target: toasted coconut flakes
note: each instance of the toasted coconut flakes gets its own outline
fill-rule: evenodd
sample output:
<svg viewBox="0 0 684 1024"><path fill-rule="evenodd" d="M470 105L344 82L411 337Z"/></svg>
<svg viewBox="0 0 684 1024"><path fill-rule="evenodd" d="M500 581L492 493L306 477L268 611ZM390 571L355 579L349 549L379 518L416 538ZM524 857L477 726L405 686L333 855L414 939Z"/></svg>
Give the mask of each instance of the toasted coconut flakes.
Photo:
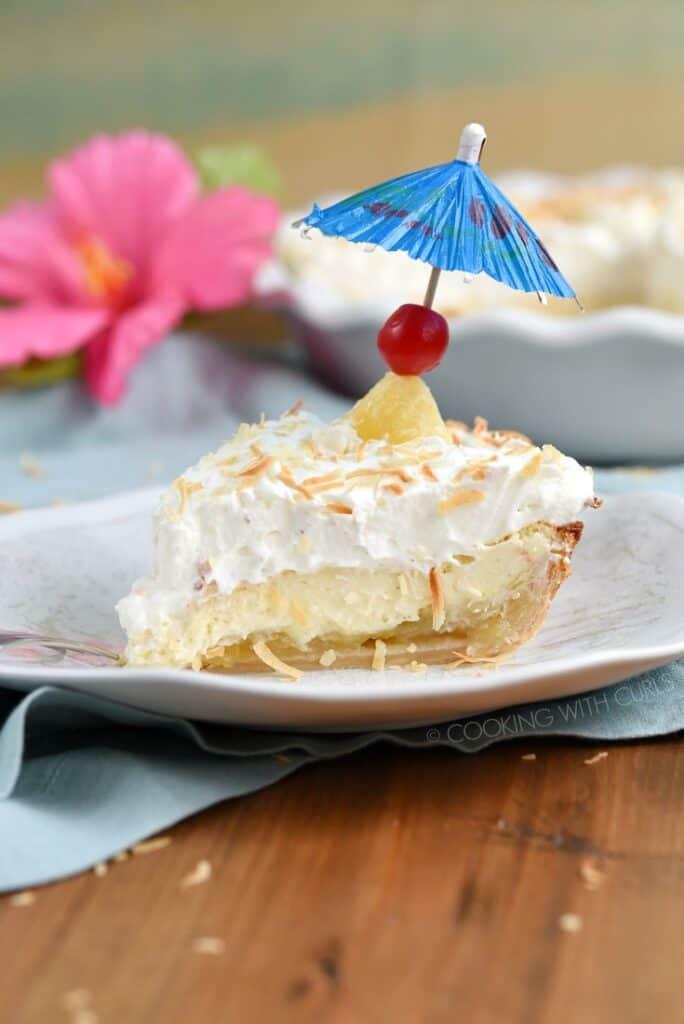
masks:
<svg viewBox="0 0 684 1024"><path fill-rule="evenodd" d="M363 459L366 451L367 443L366 440L362 441L357 450L356 457L356 461L360 463Z"/></svg>
<svg viewBox="0 0 684 1024"><path fill-rule="evenodd" d="M307 612L297 601L291 599L291 610L293 618L301 625L305 625L308 623L309 619Z"/></svg>
<svg viewBox="0 0 684 1024"><path fill-rule="evenodd" d="M390 483L384 483L382 486L384 490L387 490L395 494L400 495L405 494L405 489L400 483L396 482L392 482Z"/></svg>
<svg viewBox="0 0 684 1024"><path fill-rule="evenodd" d="M293 416L297 414L303 405L303 399L299 399L284 415L286 417Z"/></svg>
<svg viewBox="0 0 684 1024"><path fill-rule="evenodd" d="M273 607L277 610L283 610L286 606L285 600L275 585L272 584L270 592L270 600Z"/></svg>
<svg viewBox="0 0 684 1024"><path fill-rule="evenodd" d="M509 430L498 430L490 433L489 436L490 443L497 447L507 446L512 450L519 450L521 445L525 447L533 447L532 442L529 437L517 431Z"/></svg>
<svg viewBox="0 0 684 1024"><path fill-rule="evenodd" d="M466 476L474 480L480 480L484 479L488 470L490 462L494 461L498 457L495 455L491 455L468 464L461 468L455 475L453 479L453 483L459 483Z"/></svg>
<svg viewBox="0 0 684 1024"><path fill-rule="evenodd" d="M25 453L19 456L19 465L21 473L29 478L38 479L44 475L44 468L32 455Z"/></svg>
<svg viewBox="0 0 684 1024"><path fill-rule="evenodd" d="M225 941L215 936L202 936L193 939L192 944L193 951L200 954L209 955L220 955L224 953L226 949Z"/></svg>
<svg viewBox="0 0 684 1024"><path fill-rule="evenodd" d="M586 888L591 891L595 891L601 887L605 880L606 874L595 858L587 857L581 861L579 868L579 875Z"/></svg>
<svg viewBox="0 0 684 1024"><path fill-rule="evenodd" d="M249 446L251 451L257 458L261 458L264 456L264 452L257 443L253 442Z"/></svg>
<svg viewBox="0 0 684 1024"><path fill-rule="evenodd" d="M441 578L437 567L433 566L429 572L429 582L432 606L432 622L433 630L437 631L441 628L445 620L445 605L443 588Z"/></svg>
<svg viewBox="0 0 684 1024"><path fill-rule="evenodd" d="M604 504L604 500L594 495L587 503L588 507L596 509L600 508Z"/></svg>
<svg viewBox="0 0 684 1024"><path fill-rule="evenodd" d="M346 479L350 480L367 477L375 477L383 475L383 470L379 468L364 467L350 472L346 474Z"/></svg>
<svg viewBox="0 0 684 1024"><path fill-rule="evenodd" d="M18 892L10 896L8 902L10 906L20 908L26 907L34 904L36 899L35 894L32 890L26 890L24 891Z"/></svg>
<svg viewBox="0 0 684 1024"><path fill-rule="evenodd" d="M339 471L335 470L325 474L309 477L303 480L302 482L305 487L311 487L322 484L326 484L338 481L340 476Z"/></svg>
<svg viewBox="0 0 684 1024"><path fill-rule="evenodd" d="M141 842L133 846L131 852L135 855L143 855L159 851L169 846L172 840L170 836L161 836L146 840Z"/></svg>
<svg viewBox="0 0 684 1024"><path fill-rule="evenodd" d="M426 671L428 667L426 663L419 662L416 660L412 660L407 667L409 671L420 673Z"/></svg>
<svg viewBox="0 0 684 1024"><path fill-rule="evenodd" d="M207 860L203 860L198 861L194 869L181 879L180 886L183 889L191 888L206 882L212 877L212 864Z"/></svg>
<svg viewBox="0 0 684 1024"><path fill-rule="evenodd" d="M584 765L592 765L608 757L608 751L601 751L596 754L590 758L584 760Z"/></svg>
<svg viewBox="0 0 684 1024"><path fill-rule="evenodd" d="M238 482L236 489L239 492L252 488L254 484L259 477L251 476L247 476Z"/></svg>
<svg viewBox="0 0 684 1024"><path fill-rule="evenodd" d="M489 664L493 665L498 664L500 657L496 657L474 656L467 653L454 651L455 660L444 664L445 669L460 667L465 664Z"/></svg>
<svg viewBox="0 0 684 1024"><path fill-rule="evenodd" d="M239 457L238 455L233 455L217 461L217 465L222 466L232 466L238 461Z"/></svg>
<svg viewBox="0 0 684 1024"><path fill-rule="evenodd" d="M184 513L187 494L186 495L185 481L180 477L173 481L178 493L179 502L179 506L178 510L181 515Z"/></svg>
<svg viewBox="0 0 684 1024"><path fill-rule="evenodd" d="M384 475L397 476L403 483L408 483L413 482L414 478L407 470L401 467L388 466L380 467L380 472Z"/></svg>
<svg viewBox="0 0 684 1024"><path fill-rule="evenodd" d="M0 514L7 514L14 513L19 511L23 508L22 504L5 501L0 501Z"/></svg>
<svg viewBox="0 0 684 1024"><path fill-rule="evenodd" d="M370 478L388 476L393 476L397 477L405 483L412 482L414 478L403 468L391 466L383 466L374 468L368 467L352 471L346 474L346 480L352 480L366 477Z"/></svg>
<svg viewBox="0 0 684 1024"><path fill-rule="evenodd" d="M226 649L224 645L219 645L208 648L205 652L205 658L209 660L213 660L224 656Z"/></svg>
<svg viewBox="0 0 684 1024"><path fill-rule="evenodd" d="M425 461L431 457L425 454L422 450L416 451L410 451L405 449L401 451L399 459L395 451L391 462L385 464L385 468L404 468L405 470L407 465L419 466L421 462ZM412 442L405 442L406 446ZM440 455L444 453L437 453Z"/></svg>
<svg viewBox="0 0 684 1024"><path fill-rule="evenodd" d="M253 652L261 661L273 670L293 679L298 679L303 675L302 671L292 666L288 665L275 655L265 642L260 641L252 645Z"/></svg>
<svg viewBox="0 0 684 1024"><path fill-rule="evenodd" d="M309 439L302 440L302 447L306 448L314 458L321 458L321 451L315 443Z"/></svg>
<svg viewBox="0 0 684 1024"><path fill-rule="evenodd" d="M116 853L112 859L116 862L124 862L130 859L130 855L127 850L123 850Z"/></svg>
<svg viewBox="0 0 684 1024"><path fill-rule="evenodd" d="M556 461L560 461L563 457L561 452L552 444L544 444L541 449L546 453L547 453Z"/></svg>
<svg viewBox="0 0 684 1024"><path fill-rule="evenodd" d="M328 667L332 665L335 661L337 657L336 651L332 649L328 649L320 656L319 663L324 667Z"/></svg>
<svg viewBox="0 0 684 1024"><path fill-rule="evenodd" d="M382 672L385 668L386 650L386 643L380 639L375 639L375 647L371 666L374 671Z"/></svg>
<svg viewBox="0 0 684 1024"><path fill-rule="evenodd" d="M439 502L437 510L441 513L446 513L459 506L482 501L485 499L485 495L482 491L476 490L463 490L455 493Z"/></svg>
<svg viewBox="0 0 684 1024"><path fill-rule="evenodd" d="M407 577L404 573L400 573L398 577L398 582L400 591L403 596L407 596L409 592L409 585Z"/></svg>
<svg viewBox="0 0 684 1024"><path fill-rule="evenodd" d="M383 475L390 475L398 477L403 483L411 483L415 478L405 469L401 467L391 467L382 467L382 471Z"/></svg>
<svg viewBox="0 0 684 1024"><path fill-rule="evenodd" d="M277 479L289 488L298 492L311 501L313 494L304 486L296 482L290 474L284 471L277 475Z"/></svg>
<svg viewBox="0 0 684 1024"><path fill-rule="evenodd" d="M188 496L202 489L204 485L200 482L188 482L183 477L179 477L173 482L179 494L179 512L182 516L185 510L186 501Z"/></svg>
<svg viewBox="0 0 684 1024"><path fill-rule="evenodd" d="M558 920L558 925L561 931L571 934L579 933L582 930L583 924L582 918L576 913L563 913Z"/></svg>
<svg viewBox="0 0 684 1024"><path fill-rule="evenodd" d="M476 417L474 422L473 433L486 443L494 447L500 447L512 440L522 442L529 447L532 444L529 438L525 435L519 432L510 430L490 430L487 420L481 417Z"/></svg>
<svg viewBox="0 0 684 1024"><path fill-rule="evenodd" d="M93 868L93 872L96 877L100 878L105 877L108 873L108 866L106 861L102 861L95 864Z"/></svg>
<svg viewBox="0 0 684 1024"><path fill-rule="evenodd" d="M424 463L421 467L422 474L432 481L437 482L438 478L428 463Z"/></svg>
<svg viewBox="0 0 684 1024"><path fill-rule="evenodd" d="M265 425L266 419L266 415L264 411L263 410L260 414L259 422L259 426L263 427Z"/></svg>
<svg viewBox="0 0 684 1024"><path fill-rule="evenodd" d="M262 456L236 475L239 478L250 477L254 479L262 475L268 468L273 460L270 456Z"/></svg>
<svg viewBox="0 0 684 1024"><path fill-rule="evenodd" d="M535 753L529 753L527 754L522 755L521 760L528 761L536 761L537 757Z"/></svg>
<svg viewBox="0 0 684 1024"><path fill-rule="evenodd" d="M417 645L415 643L411 643L407 645L406 650L409 653L415 653L418 649Z"/></svg>
<svg viewBox="0 0 684 1024"><path fill-rule="evenodd" d="M445 424L449 431L455 431L461 434L469 431L469 429L467 424L462 421L458 421L450 419L446 419Z"/></svg>
<svg viewBox="0 0 684 1024"><path fill-rule="evenodd" d="M353 514L353 510L350 506L344 505L340 503L329 503L324 506L327 510L335 513L349 515Z"/></svg>
<svg viewBox="0 0 684 1024"><path fill-rule="evenodd" d="M332 490L336 488L342 488L345 484L345 478L335 474L330 480L316 484L305 484L312 495Z"/></svg>
<svg viewBox="0 0 684 1024"><path fill-rule="evenodd" d="M527 478L532 478L538 474L541 468L543 456L541 451L537 451L527 460L521 471L521 475Z"/></svg>

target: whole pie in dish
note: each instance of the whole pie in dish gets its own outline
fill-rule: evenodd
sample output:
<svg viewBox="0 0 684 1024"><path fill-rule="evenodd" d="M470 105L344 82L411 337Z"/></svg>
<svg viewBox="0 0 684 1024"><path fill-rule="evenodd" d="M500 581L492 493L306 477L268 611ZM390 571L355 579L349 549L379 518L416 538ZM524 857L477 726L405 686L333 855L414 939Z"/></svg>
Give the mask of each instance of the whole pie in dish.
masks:
<svg viewBox="0 0 684 1024"><path fill-rule="evenodd" d="M589 178L555 179L533 174L510 177L511 196L524 216L539 229L554 258L574 286L585 308L590 311L625 305L640 305L675 312L684 312L684 286L681 279L684 262L684 174L675 170L609 173ZM421 302L425 275L424 266L404 253L386 252L380 245L371 253L340 239L318 233L302 238L290 229L291 214L285 215L276 239L276 266L283 272L293 295L325 293L328 304L336 300L353 310L368 303L388 304L399 298ZM577 305L552 299L547 306L540 306L534 294L515 291L481 273L474 276L452 271L443 273L434 306L447 318L499 307L512 307L561 315L577 315Z"/></svg>
<svg viewBox="0 0 684 1024"><path fill-rule="evenodd" d="M235 437L179 477L162 498L157 512L153 576L138 581L117 608L128 639L126 662L132 666L171 666L218 670L271 670L293 678L310 668L407 666L418 671L431 662L451 665L499 659L535 635L560 584L569 575L572 552L582 533L582 509L594 503L592 473L548 444L540 448L514 432L492 430L480 419L471 427L442 418L423 379L389 373L347 414L328 425L297 406L277 420L241 426Z"/></svg>

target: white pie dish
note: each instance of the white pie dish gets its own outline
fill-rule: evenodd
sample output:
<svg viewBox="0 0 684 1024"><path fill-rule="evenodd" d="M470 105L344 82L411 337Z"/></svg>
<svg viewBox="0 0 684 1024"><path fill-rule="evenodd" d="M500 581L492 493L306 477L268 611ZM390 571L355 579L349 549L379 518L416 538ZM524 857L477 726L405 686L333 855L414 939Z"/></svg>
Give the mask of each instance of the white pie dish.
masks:
<svg viewBox="0 0 684 1024"><path fill-rule="evenodd" d="M674 461L684 459L684 314L649 307L655 300L667 308L684 308L684 283L677 285L684 262L684 234L679 242L671 224L653 230L648 245L635 213L634 251L625 263L626 291L630 296L639 283L641 305L618 305L572 317L509 307L483 309L450 318L451 343L447 355L428 381L445 415L465 421L484 415L494 426L521 430L538 443L550 442L573 456L592 463ZM356 396L367 390L384 370L375 342L378 329L395 306L412 298L398 291L390 297L386 289L376 298L368 297L372 289L361 286L363 247L347 243L353 251L354 282L337 280L338 264L334 258L317 277L299 271L285 260L277 259L262 271L258 281L258 298L288 317L294 337L301 343L321 377L337 389ZM502 179L503 187L517 195L539 196L554 190L560 179L521 171ZM583 180L600 186L650 181L648 170L615 168ZM596 248L610 294L620 293L620 266L605 237ZM575 275L581 277L581 253L574 252ZM352 264L339 263L339 277L352 272ZM681 218L684 225L684 200L676 193ZM375 272L367 255L369 280ZM667 296L679 288L676 302ZM285 215L284 223L293 220L296 213ZM406 259L401 253L383 257Z"/></svg>
<svg viewBox="0 0 684 1024"><path fill-rule="evenodd" d="M85 660L64 659L42 648L5 648L0 651L0 685L29 690L52 683L162 714L259 727L343 731L424 724L529 701L549 700L618 681L684 655L684 500L670 495L634 495L608 499L603 509L588 515L585 534L573 558L574 573L554 602L545 625L535 639L495 669L468 667L448 671L437 667L420 674L403 671L322 670L308 673L294 684L271 675L194 673L188 670L95 668ZM19 513L0 519L0 629L24 630L95 641L120 649L124 643L113 607L134 579L149 567L152 513L158 491L144 491L84 504Z"/></svg>

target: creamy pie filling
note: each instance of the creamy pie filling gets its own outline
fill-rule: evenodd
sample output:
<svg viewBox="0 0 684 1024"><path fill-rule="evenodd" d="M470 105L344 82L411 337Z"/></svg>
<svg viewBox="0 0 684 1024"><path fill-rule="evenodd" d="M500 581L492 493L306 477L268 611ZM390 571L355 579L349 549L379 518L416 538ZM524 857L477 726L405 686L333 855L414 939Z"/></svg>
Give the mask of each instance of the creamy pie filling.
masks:
<svg viewBox="0 0 684 1024"><path fill-rule="evenodd" d="M297 408L279 419L241 428L235 437L183 474L162 497L156 517L155 562L152 577L138 581L117 608L128 639L127 664L223 668L292 666L366 664L490 658L508 653L537 629L555 590L569 570L570 555L581 530L579 515L594 500L592 474L551 446L537 447L518 435L490 430L480 419L472 429L450 421L437 436L421 436L399 444L360 438L350 415L328 425Z"/></svg>

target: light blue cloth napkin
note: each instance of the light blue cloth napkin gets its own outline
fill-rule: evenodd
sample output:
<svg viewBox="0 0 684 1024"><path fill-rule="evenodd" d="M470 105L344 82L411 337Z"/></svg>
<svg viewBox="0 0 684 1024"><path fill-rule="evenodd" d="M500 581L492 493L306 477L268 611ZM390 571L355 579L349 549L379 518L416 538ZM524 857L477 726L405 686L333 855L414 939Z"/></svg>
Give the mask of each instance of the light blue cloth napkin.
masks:
<svg viewBox="0 0 684 1024"><path fill-rule="evenodd" d="M573 698L507 709L426 728L342 735L283 734L194 723L136 711L114 703L46 686L27 695L0 688L0 891L32 886L74 874L193 813L225 799L253 792L282 778L312 760L339 756L378 742L417 747L441 744L468 753L502 740L565 736L604 741L664 735L684 729L684 663L677 663L626 682ZM39 506L55 500L81 500L170 479L229 435L240 419L255 419L262 410L275 416L301 396L308 407L328 419L343 410L348 403L324 390L294 366L249 362L203 339L175 337L150 352L134 376L128 396L116 410L96 409L73 382L26 394L0 394L0 499ZM684 493L684 466L650 472L629 470L597 472L597 488L603 494L656 489ZM27 475L27 455L37 461L40 476Z"/></svg>

